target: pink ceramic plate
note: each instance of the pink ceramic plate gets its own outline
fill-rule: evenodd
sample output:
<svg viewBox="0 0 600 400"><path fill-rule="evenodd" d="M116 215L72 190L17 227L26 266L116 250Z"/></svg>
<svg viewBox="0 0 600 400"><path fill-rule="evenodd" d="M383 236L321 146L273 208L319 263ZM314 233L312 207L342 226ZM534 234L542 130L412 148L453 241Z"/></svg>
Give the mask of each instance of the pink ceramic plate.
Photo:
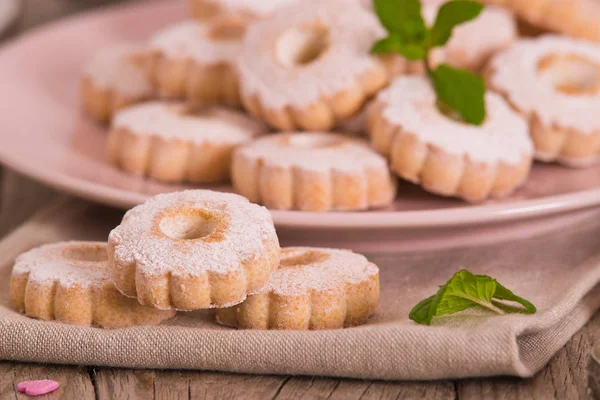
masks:
<svg viewBox="0 0 600 400"><path fill-rule="evenodd" d="M121 40L144 39L157 28L186 17L185 3L181 1L146 2L92 13L44 27L7 44L0 51L0 86L3 95L0 144L0 160L5 164L31 177L80 196L121 207L130 207L157 193L182 189L189 186L165 185L127 175L107 164L105 152L105 132L80 115L78 104L78 78L82 65L95 49ZM469 233L473 237L473 227L520 221L577 211L600 204L600 166L584 170L572 170L553 165L536 165L528 184L509 199L478 205L469 205L457 200L435 197L409 184L401 185L396 203L388 209L369 212L337 213L309 213L273 211L274 218L281 231L305 232L301 243L325 243L318 235L327 231L326 243L335 244L334 236L345 243L349 241L364 242L366 230L379 233L365 240L382 244L392 233L413 232L427 228L438 230L471 227ZM230 190L229 186L217 186L218 190ZM356 231L362 231L361 236L351 237Z"/></svg>

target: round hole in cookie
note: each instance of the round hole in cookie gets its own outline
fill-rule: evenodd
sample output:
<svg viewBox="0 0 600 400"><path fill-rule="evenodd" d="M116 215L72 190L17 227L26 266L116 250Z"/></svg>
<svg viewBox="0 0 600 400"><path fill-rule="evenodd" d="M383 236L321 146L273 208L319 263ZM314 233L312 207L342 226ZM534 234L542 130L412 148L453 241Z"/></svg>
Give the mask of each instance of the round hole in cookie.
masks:
<svg viewBox="0 0 600 400"><path fill-rule="evenodd" d="M298 27L292 27L279 36L276 43L276 56L280 63L286 67L290 67L306 65L313 62L322 56L326 51L330 44L329 31L324 25L317 23Z"/></svg>
<svg viewBox="0 0 600 400"><path fill-rule="evenodd" d="M74 245L64 248L61 255L67 259L75 261L94 262L103 262L108 260L108 257L105 246L99 245L87 244L89 245L81 244L77 244L79 245Z"/></svg>
<svg viewBox="0 0 600 400"><path fill-rule="evenodd" d="M159 227L163 234L175 240L191 240L205 238L214 234L221 227L222 222L219 218L201 210L190 210L165 216L160 220Z"/></svg>
<svg viewBox="0 0 600 400"><path fill-rule="evenodd" d="M314 133L308 133L306 134L291 135L283 139L287 144L293 147L305 149L320 149L338 147L344 143L344 139L342 138L331 135Z"/></svg>
<svg viewBox="0 0 600 400"><path fill-rule="evenodd" d="M312 250L304 251L291 251L289 252L284 250L281 255L280 266L284 268L297 267L306 266L306 265L322 263L329 259L330 256L328 254L321 252Z"/></svg>
<svg viewBox="0 0 600 400"><path fill-rule="evenodd" d="M241 17L229 16L231 17L221 18L214 22L208 33L208 37L214 40L238 40L242 39L246 32L246 23Z"/></svg>
<svg viewBox="0 0 600 400"><path fill-rule="evenodd" d="M538 71L543 79L547 80L554 86L557 91L570 95L596 95L600 90L600 64L578 55L574 54L559 55L554 54L546 57L539 62L538 67Z"/></svg>

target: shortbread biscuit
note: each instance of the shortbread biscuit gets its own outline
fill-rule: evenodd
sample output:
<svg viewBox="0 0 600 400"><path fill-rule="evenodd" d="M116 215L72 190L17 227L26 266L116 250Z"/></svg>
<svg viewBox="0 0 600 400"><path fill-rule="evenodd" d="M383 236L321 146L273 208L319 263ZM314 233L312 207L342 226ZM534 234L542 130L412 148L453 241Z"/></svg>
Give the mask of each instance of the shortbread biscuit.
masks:
<svg viewBox="0 0 600 400"><path fill-rule="evenodd" d="M183 21L168 27L157 33L150 39L150 47L154 55L152 66L152 79L157 91L163 98L186 99L193 103L204 104L221 104L232 106L240 106L238 78L233 65L235 59L241 50L241 40L246 30L244 21L238 18L232 17L204 23L191 20Z"/></svg>
<svg viewBox="0 0 600 400"><path fill-rule="evenodd" d="M17 258L13 269L11 281L11 297L13 305L18 311L24 313L28 316L44 320L54 320L69 324L95 326L106 328L120 328L137 325L156 324L175 315L175 311L162 311L140 305L136 300L121 295L112 283L105 242L77 242L73 241L44 245L24 253Z"/></svg>
<svg viewBox="0 0 600 400"><path fill-rule="evenodd" d="M234 307L217 310L217 321L221 324L232 327L248 329L279 329L300 330L335 329L364 324L374 312L379 302L379 269L363 256L347 250L299 247L282 249L280 266L273 274L271 280L264 290L257 294L250 296L242 303Z"/></svg>
<svg viewBox="0 0 600 400"><path fill-rule="evenodd" d="M101 123L108 123L115 112L122 108L135 103L149 99L153 96L153 90L148 76L147 61L147 51L143 46L134 44L122 44L103 49L95 54L85 67L82 75L81 92L82 105L85 112Z"/></svg>
<svg viewBox="0 0 600 400"><path fill-rule="evenodd" d="M487 78L490 87L502 93L513 106L529 120L531 136L535 145L537 159L546 162L557 161L572 167L586 167L600 161L600 120L597 115L600 108L600 46L593 43L557 36L548 35L537 39L524 39L500 54L490 62Z"/></svg>
<svg viewBox="0 0 600 400"><path fill-rule="evenodd" d="M264 126L241 113L220 108L212 108L196 109L181 103L150 102L130 107L119 112L115 116L109 136L108 145L109 158L111 162L128 172L138 175L149 176L157 180L167 182L219 182L229 180L232 152L236 147L249 141L264 132Z"/></svg>
<svg viewBox="0 0 600 400"><path fill-rule="evenodd" d="M383 61L369 53L374 42L385 34L375 15L367 10L358 1L338 0L308 0L279 8L271 18L257 22L249 27L238 62L242 103L251 114L280 130L328 131L339 121L352 117L360 111L366 100L389 82L388 72Z"/></svg>
<svg viewBox="0 0 600 400"><path fill-rule="evenodd" d="M561 33L578 38L596 41L600 41L600 1L596 0L484 0L484 2L503 6L514 12L528 23L534 26L540 27L547 30Z"/></svg>
<svg viewBox="0 0 600 400"><path fill-rule="evenodd" d="M272 209L315 211L342 210L361 210L386 206L393 202L396 192L396 181L388 169L386 160L370 148L364 141L330 133L287 133L276 135L266 136L239 148L234 154L232 169L232 181L237 191L254 202L263 204Z"/></svg>
<svg viewBox="0 0 600 400"><path fill-rule="evenodd" d="M225 16L240 16L249 20L268 17L279 7L283 5L298 1L299 0L189 0L190 8L192 16L197 19L202 21Z"/></svg>
<svg viewBox="0 0 600 400"><path fill-rule="evenodd" d="M434 49L431 56L434 66L441 63L446 63L456 67L476 71L480 71L491 57L498 52L506 48L516 41L518 37L518 30L516 21L511 13L501 8L492 6L484 8L477 18L454 29L451 38L444 47ZM431 4L424 6L423 12L433 25L440 5Z"/></svg>
<svg viewBox="0 0 600 400"><path fill-rule="evenodd" d="M400 77L379 94L369 110L369 129L372 147L390 159L391 169L401 177L439 195L459 197L472 202L507 196L526 180L532 164L533 148L526 121L518 114L497 94L489 92L485 95L487 118L481 126L470 125L452 118L440 112L436 104L437 98L429 80L424 77Z"/></svg>
<svg viewBox="0 0 600 400"><path fill-rule="evenodd" d="M140 303L160 309L172 309L187 310L232 306L244 300L248 294L258 292L267 284L272 271L278 267L280 249L271 216L267 210L238 195L201 190L185 191L159 195L127 212L121 224L109 234L109 257L115 286L126 296L137 297Z"/></svg>

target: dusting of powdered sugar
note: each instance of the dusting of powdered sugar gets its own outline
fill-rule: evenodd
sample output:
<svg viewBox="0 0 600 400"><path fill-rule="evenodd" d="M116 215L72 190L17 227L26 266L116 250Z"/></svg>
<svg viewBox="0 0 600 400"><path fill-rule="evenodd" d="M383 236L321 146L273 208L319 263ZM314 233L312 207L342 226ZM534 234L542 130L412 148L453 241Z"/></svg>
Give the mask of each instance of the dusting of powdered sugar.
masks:
<svg viewBox="0 0 600 400"><path fill-rule="evenodd" d="M144 96L152 94L152 88L144 68L140 65L140 61L135 59L142 56L146 49L143 45L131 43L125 43L102 49L95 54L84 68L84 76L88 77L95 85L101 88L114 90L125 95L138 96Z"/></svg>
<svg viewBox="0 0 600 400"><path fill-rule="evenodd" d="M114 129L127 129L138 135L155 135L167 139L177 139L201 144L206 142L219 144L224 143L238 144L244 143L265 132L265 126L240 112L228 110L224 108L216 107L193 110L183 103L175 102L161 102L157 101L134 105L120 111L115 115L112 125Z"/></svg>
<svg viewBox="0 0 600 400"><path fill-rule="evenodd" d="M546 58L553 55L564 56L572 55L581 57L600 65L600 45L589 42L551 35L547 35L537 39L522 39L505 51L493 58L490 65L492 70L491 81L493 87L504 93L512 104L520 110L530 115L536 115L544 125L549 126L557 125L563 128L572 128L584 134L592 134L600 131L600 119L597 114L600 109L600 90L592 95L579 96L563 93L557 89L549 77L539 72L539 65Z"/></svg>
<svg viewBox="0 0 600 400"><path fill-rule="evenodd" d="M266 17L273 13L278 7L293 3L300 0L217 0L218 5L223 8L228 12L250 13L251 14L262 17Z"/></svg>
<svg viewBox="0 0 600 400"><path fill-rule="evenodd" d="M276 135L265 136L247 144L238 149L239 155L243 157L261 161L266 166L277 166L292 167L308 171L336 171L356 173L361 173L366 167L388 169L386 159L370 148L367 142L363 140L333 133L285 133Z"/></svg>
<svg viewBox="0 0 600 400"><path fill-rule="evenodd" d="M150 48L158 52L168 59L190 59L200 64L214 64L224 62L232 62L237 56L241 49L241 42L239 38L232 38L227 40L211 38L210 33L213 25L209 23L204 23L193 20L186 20L169 26L158 32L150 39Z"/></svg>
<svg viewBox="0 0 600 400"><path fill-rule="evenodd" d="M379 93L376 101L383 105L382 115L391 124L402 128L404 132L411 133L427 144L438 147L453 155L466 155L472 161L496 164L499 160L510 164L519 165L522 161L522 156L533 154L533 145L529 135L528 124L520 115L513 111L500 95L488 91L485 96L487 115L485 122L480 126L455 121L441 113L436 105L436 95L428 78L416 77L399 77L386 89Z"/></svg>
<svg viewBox="0 0 600 400"><path fill-rule="evenodd" d="M159 195L127 212L121 224L110 233L109 241L114 247L115 259L124 264L136 263L138 272L148 276L161 276L169 272L174 276L198 276L208 271L223 274L239 270L244 262L259 258L267 259L268 243L278 243L271 216L266 208L251 203L245 198L235 194L215 192L207 190L190 190ZM161 219L166 215L190 212L196 210L224 216L221 240L196 240L174 239L162 233L159 226Z"/></svg>
<svg viewBox="0 0 600 400"><path fill-rule="evenodd" d="M498 7L489 6L484 8L478 17L453 29L451 38L443 48L438 48L433 51L433 60L435 64L448 61L452 64L453 60L461 66L481 66L490 56L507 47L517 39L518 33L515 17L508 11ZM432 25L440 7L448 0L438 0L434 2L425 4L423 8L424 18L428 24Z"/></svg>
<svg viewBox="0 0 600 400"><path fill-rule="evenodd" d="M344 288L346 284L356 284L366 281L379 272L378 268L367 260L364 256L347 250L320 248L291 247L282 249L281 256L282 265L272 274L269 282L262 292L271 292L281 295L297 295L305 293L310 290L323 291ZM300 258L305 254L324 254L323 260L316 259L315 262L304 265L290 266L285 266L286 259L295 258Z"/></svg>
<svg viewBox="0 0 600 400"><path fill-rule="evenodd" d="M108 282L112 282L106 252L106 242L92 242L72 241L44 245L22 254L16 259L13 269L13 273L18 275L29 274L28 281L46 285L50 285L56 282L63 287L79 286L84 288L91 287L101 287ZM69 257L69 251L85 255L88 251L92 256L87 260L80 258Z"/></svg>
<svg viewBox="0 0 600 400"><path fill-rule="evenodd" d="M374 42L386 34L374 15L357 1L339 0L306 0L278 9L270 19L260 21L250 26L244 40L243 47L238 64L241 81L241 90L247 96L257 95L266 107L274 109L281 109L289 105L298 106L307 106L324 96L331 96L344 90L355 86L359 75L374 66L375 58L370 55L370 50ZM286 65L280 61L279 49L293 51L290 46L300 46L300 37L292 35L290 45L281 46L279 39L291 29L301 29L316 25L327 30L329 44L317 60L301 65Z"/></svg>

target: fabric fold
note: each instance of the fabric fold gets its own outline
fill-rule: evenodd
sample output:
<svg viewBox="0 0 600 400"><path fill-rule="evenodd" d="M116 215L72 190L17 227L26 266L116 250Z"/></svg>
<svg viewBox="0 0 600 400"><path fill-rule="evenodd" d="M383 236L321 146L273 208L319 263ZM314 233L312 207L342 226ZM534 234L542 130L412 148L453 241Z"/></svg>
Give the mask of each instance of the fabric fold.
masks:
<svg viewBox="0 0 600 400"><path fill-rule="evenodd" d="M10 308L9 287L12 262L19 253L42 243L69 239L104 240L111 227L119 222L120 215L111 210L81 202L70 201L38 216L0 242L0 359L21 361L119 367L211 370L261 374L294 374L393 380L419 380L501 375L530 376L543 367L550 359L589 319L600 306L600 218L528 239L483 246L368 257L381 268L381 302L376 314L367 325L343 330L317 331L239 331L216 325L211 311L179 313L175 318L160 325L111 330L73 326L30 319L15 312ZM495 316L481 312L470 312L437 320L435 326L419 326L408 319L408 312L420 300L431 295L460 268L492 276L515 293L532 301L539 308L535 315L514 314Z"/></svg>

